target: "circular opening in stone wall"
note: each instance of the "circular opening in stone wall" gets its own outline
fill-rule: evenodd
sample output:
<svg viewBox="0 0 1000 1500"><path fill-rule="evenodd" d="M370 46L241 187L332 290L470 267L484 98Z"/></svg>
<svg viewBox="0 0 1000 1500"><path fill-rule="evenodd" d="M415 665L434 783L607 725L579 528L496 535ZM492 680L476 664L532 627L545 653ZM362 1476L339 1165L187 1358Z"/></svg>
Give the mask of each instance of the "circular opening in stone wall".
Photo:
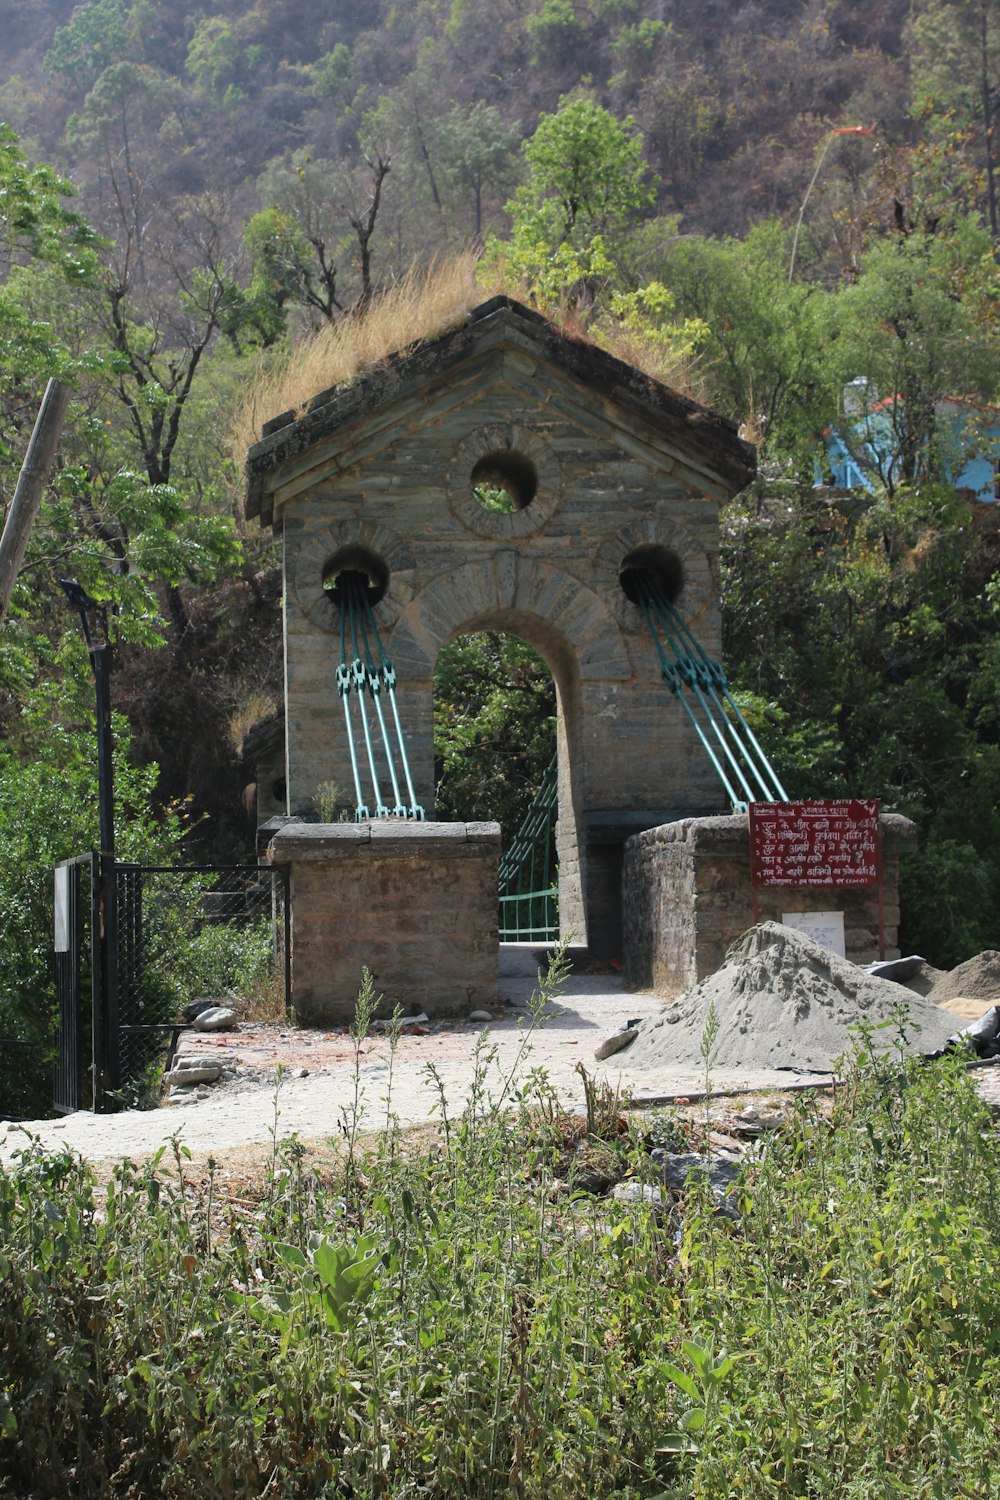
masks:
<svg viewBox="0 0 1000 1500"><path fill-rule="evenodd" d="M484 454L473 467L470 478L473 494L478 503L487 511L509 514L525 509L535 497L537 490L537 472L531 460L517 450L499 449Z"/></svg>
<svg viewBox="0 0 1000 1500"><path fill-rule="evenodd" d="M389 580L389 569L382 559L364 547L359 545L342 548L328 561L323 570L322 581L323 590L338 608L342 604L344 583L347 578L363 581L369 606L374 607L385 595Z"/></svg>
<svg viewBox="0 0 1000 1500"><path fill-rule="evenodd" d="M651 543L636 548L623 559L619 571L620 585L627 598L634 603L641 603L646 592L651 588L667 597L671 603L676 601L684 587L684 570L680 557L671 549L663 545Z"/></svg>

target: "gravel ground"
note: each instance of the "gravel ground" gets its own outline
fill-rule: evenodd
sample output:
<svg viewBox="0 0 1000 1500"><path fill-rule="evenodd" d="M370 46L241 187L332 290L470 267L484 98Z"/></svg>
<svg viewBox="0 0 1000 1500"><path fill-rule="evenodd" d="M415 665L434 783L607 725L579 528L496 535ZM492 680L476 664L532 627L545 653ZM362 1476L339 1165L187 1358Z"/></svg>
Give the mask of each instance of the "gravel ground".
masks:
<svg viewBox="0 0 1000 1500"><path fill-rule="evenodd" d="M335 1138L354 1099L353 1045L344 1031L318 1032L268 1024L247 1024L223 1035L184 1034L180 1052L223 1062L234 1074L180 1105L101 1116L82 1112L56 1120L0 1125L0 1159L7 1160L25 1145L25 1130L47 1147L67 1146L93 1162L140 1159L177 1136L196 1158L262 1145L295 1134L306 1143ZM584 1108L584 1082L577 1069L582 1062L589 1076L629 1095L636 1106L700 1092L705 1078L700 1068L629 1070L627 1050L597 1063L594 1048L629 1020L659 1016L666 1002L659 996L624 992L618 976L574 974L541 1024L529 1036L526 1004L533 988L533 967L508 955L501 979L499 1001L487 1030L495 1055L488 1081L495 1093L515 1068L522 1078L533 1068L543 1068L565 1108ZM459 1112L467 1099L481 1023L432 1023L400 1038L393 1067L391 1108L403 1126L434 1121L439 1102L426 1070L435 1067L452 1114ZM359 1072L363 1128L376 1128L385 1121L390 1061L389 1043L383 1036L372 1036L362 1045ZM821 1081L821 1075L731 1068L712 1070L712 1089L718 1094L785 1090ZM1000 1110L1000 1068L983 1068L974 1074L982 1093Z"/></svg>
<svg viewBox="0 0 1000 1500"><path fill-rule="evenodd" d="M145 1157L175 1135L197 1156L270 1141L274 1127L282 1138L295 1133L306 1142L335 1136L354 1098L353 1045L344 1031L309 1031L267 1024L246 1024L229 1033L202 1035L190 1031L181 1038L180 1053L222 1061L236 1076L208 1087L190 1103L102 1116L81 1112L61 1119L0 1126L0 1160L25 1146L25 1130L50 1147L68 1146L93 1162ZM629 1020L658 1015L666 1002L658 995L624 993L619 976L574 974L542 1022L527 1038L529 1022L525 1007L534 986L534 972L527 963L508 959L504 968L520 967L523 972L502 974L498 1004L490 1024L435 1023L400 1038L393 1068L391 1106L402 1125L433 1121L438 1098L425 1072L432 1063L441 1080L451 1113L460 1111L468 1095L477 1038L486 1028L497 1055L488 1079L495 1092L515 1067L523 1077L533 1068L543 1068L565 1107L584 1108L584 1083L576 1068L581 1061L590 1076L631 1093L637 1102L700 1090L704 1079L699 1069L648 1071L631 1078L624 1064L627 1052L597 1063L594 1048ZM371 1036L362 1046L360 1065L364 1126L374 1128L385 1121L390 1049L384 1036ZM787 1087L788 1072L714 1072L714 1090ZM280 1086L275 1082L278 1065L284 1070Z"/></svg>

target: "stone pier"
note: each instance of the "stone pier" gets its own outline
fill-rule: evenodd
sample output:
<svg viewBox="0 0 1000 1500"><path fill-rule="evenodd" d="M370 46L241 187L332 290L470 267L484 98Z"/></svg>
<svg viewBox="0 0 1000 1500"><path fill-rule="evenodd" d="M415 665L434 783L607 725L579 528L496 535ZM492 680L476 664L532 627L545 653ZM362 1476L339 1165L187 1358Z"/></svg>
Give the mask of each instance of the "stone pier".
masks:
<svg viewBox="0 0 1000 1500"><path fill-rule="evenodd" d="M624 933L623 956L625 981L637 989L654 989L666 995L679 994L721 967L728 946L754 923L748 820L743 815L683 819L636 834L625 845L623 884ZM879 959L879 888L844 890L798 887L761 889L758 893L758 921L781 921L783 913L843 911L847 958L860 964ZM885 957L896 957L899 917L898 870L900 857L916 848L916 826L901 815L883 814L880 820L883 855L883 906Z"/></svg>
<svg viewBox="0 0 1000 1500"><path fill-rule="evenodd" d="M397 1002L407 1015L424 1010L431 1016L463 1015L476 1008L495 1005L498 975L497 876L500 847L499 824L378 821L355 823L290 823L281 828L270 843L269 859L290 872L292 985L296 1018L305 1025L345 1024L353 1019L364 966L371 971L377 992L385 997L379 1013L388 1014Z"/></svg>

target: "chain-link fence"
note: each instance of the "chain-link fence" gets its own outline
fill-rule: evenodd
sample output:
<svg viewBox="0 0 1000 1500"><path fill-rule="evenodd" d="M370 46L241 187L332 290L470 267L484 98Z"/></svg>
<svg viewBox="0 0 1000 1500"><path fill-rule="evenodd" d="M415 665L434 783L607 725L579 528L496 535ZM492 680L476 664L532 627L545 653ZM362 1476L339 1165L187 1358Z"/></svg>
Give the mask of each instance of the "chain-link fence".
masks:
<svg viewBox="0 0 1000 1500"><path fill-rule="evenodd" d="M116 869L117 892L116 997L119 1070L123 1103L140 1103L157 1081L161 1062L193 1002L207 1000L234 1009L240 1018L283 1014L289 1004L288 909L285 871L246 866L158 867L119 864Z"/></svg>

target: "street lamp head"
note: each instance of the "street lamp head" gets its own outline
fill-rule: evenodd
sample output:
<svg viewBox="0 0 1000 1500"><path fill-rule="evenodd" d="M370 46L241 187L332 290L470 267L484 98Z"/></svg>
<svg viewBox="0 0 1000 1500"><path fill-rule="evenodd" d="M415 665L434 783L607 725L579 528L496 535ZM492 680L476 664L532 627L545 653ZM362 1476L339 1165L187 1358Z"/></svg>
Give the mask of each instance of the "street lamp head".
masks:
<svg viewBox="0 0 1000 1500"><path fill-rule="evenodd" d="M90 597L78 581L71 579L58 579L71 607L78 611L86 644L89 652L102 649L106 642L106 613L104 607Z"/></svg>
<svg viewBox="0 0 1000 1500"><path fill-rule="evenodd" d="M95 607L95 603L86 592L84 588L76 580L68 579L60 579L59 582L64 591L71 606L81 611Z"/></svg>

